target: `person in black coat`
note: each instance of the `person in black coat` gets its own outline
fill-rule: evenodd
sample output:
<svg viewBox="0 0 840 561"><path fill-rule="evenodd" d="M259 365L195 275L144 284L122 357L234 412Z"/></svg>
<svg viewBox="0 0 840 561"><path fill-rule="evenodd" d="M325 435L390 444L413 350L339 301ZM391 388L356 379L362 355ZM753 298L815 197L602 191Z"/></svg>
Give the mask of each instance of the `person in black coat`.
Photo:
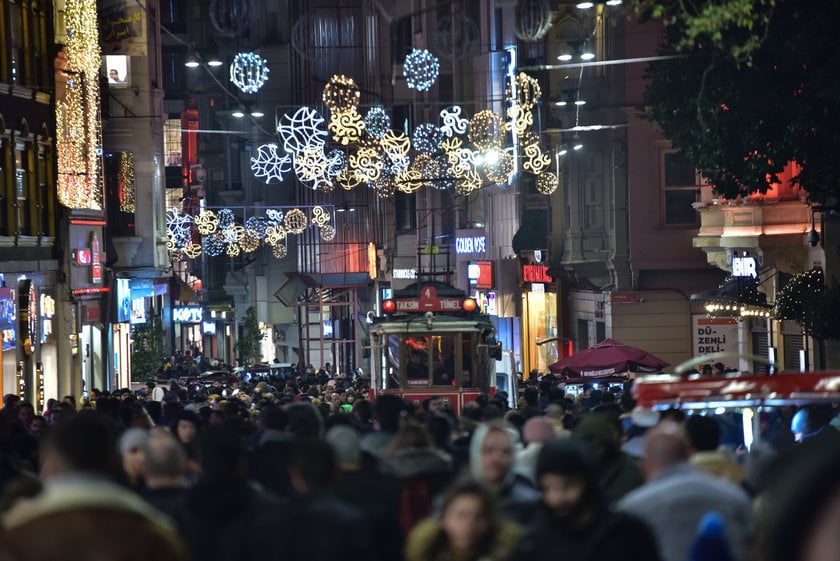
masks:
<svg viewBox="0 0 840 561"><path fill-rule="evenodd" d="M541 510L513 556L513 561L537 561L563 559L573 559L577 561L658 561L660 557L654 536L645 523L631 515L609 511L602 498L597 479L594 454L585 442L573 439L556 439L546 443L539 454L536 473L542 495Z"/></svg>

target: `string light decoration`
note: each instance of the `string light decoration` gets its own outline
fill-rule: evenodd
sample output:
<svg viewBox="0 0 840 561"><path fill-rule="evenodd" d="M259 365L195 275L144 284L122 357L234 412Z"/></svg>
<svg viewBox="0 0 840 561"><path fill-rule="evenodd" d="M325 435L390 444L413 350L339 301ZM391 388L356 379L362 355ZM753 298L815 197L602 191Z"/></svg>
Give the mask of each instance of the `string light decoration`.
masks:
<svg viewBox="0 0 840 561"><path fill-rule="evenodd" d="M464 196L480 188L482 183L481 178L475 170L471 170L464 174L455 181L455 190L457 194Z"/></svg>
<svg viewBox="0 0 840 561"><path fill-rule="evenodd" d="M829 327L824 313L834 306L827 306L824 297L827 292L825 284L825 276L821 267L815 267L808 271L795 275L777 292L774 313L777 319L795 321L812 336L814 332Z"/></svg>
<svg viewBox="0 0 840 561"><path fill-rule="evenodd" d="M186 214L180 214L178 208L174 207L169 209L166 215L166 225L168 238L174 242L176 248L183 248L189 240L190 226L192 222L191 216Z"/></svg>
<svg viewBox="0 0 840 561"><path fill-rule="evenodd" d="M314 206L312 212L311 223L316 226L320 228L324 227L331 219L330 214L324 210L322 206Z"/></svg>
<svg viewBox="0 0 840 561"><path fill-rule="evenodd" d="M370 148L360 149L355 155L350 155L349 160L349 166L355 173L360 182L369 183L373 182L380 178L383 167L383 163L378 151Z"/></svg>
<svg viewBox="0 0 840 561"><path fill-rule="evenodd" d="M396 189L405 193L411 193L421 188L424 184L422 172L412 167L401 172L396 176L394 182Z"/></svg>
<svg viewBox="0 0 840 561"><path fill-rule="evenodd" d="M234 58L230 66L230 80L235 85L244 93L249 94L254 94L264 85L268 78L269 70L267 65L267 61L257 54L252 52L246 52L242 53L238 53Z"/></svg>
<svg viewBox="0 0 840 561"><path fill-rule="evenodd" d="M293 234L300 234L305 230L308 224L308 220L305 214L299 209L296 208L286 213L284 220L284 226L286 231Z"/></svg>
<svg viewBox="0 0 840 561"><path fill-rule="evenodd" d="M532 42L540 40L548 31L552 23L552 15L551 8L547 0L520 0L517 4L516 17L514 25L514 30L517 37L523 41Z"/></svg>
<svg viewBox="0 0 840 561"><path fill-rule="evenodd" d="M523 111L529 111L534 108L541 98L541 89L538 80L521 71L515 78L514 82L516 86L516 98L513 97L512 87L509 81L506 86L506 96L509 102L517 105L521 107Z"/></svg>
<svg viewBox="0 0 840 561"><path fill-rule="evenodd" d="M183 255L188 258L192 259L196 259L201 255L202 251L202 245L192 242L188 242L182 250Z"/></svg>
<svg viewBox="0 0 840 561"><path fill-rule="evenodd" d="M238 242L241 250L245 253L252 253L257 250L260 246L261 240L256 236L252 234L246 229L244 236Z"/></svg>
<svg viewBox="0 0 840 561"><path fill-rule="evenodd" d="M226 243L231 244L237 244L245 235L245 231L243 226L239 224L234 224L230 226L221 230L222 237Z"/></svg>
<svg viewBox="0 0 840 561"><path fill-rule="evenodd" d="M123 152L121 155L120 166L118 174L119 199L120 211L126 213L134 213L136 209L135 164L134 152Z"/></svg>
<svg viewBox="0 0 840 561"><path fill-rule="evenodd" d="M365 125L361 115L354 110L348 110L350 111L334 112L331 115L328 127L336 141L345 146L359 141L365 129Z"/></svg>
<svg viewBox="0 0 840 561"><path fill-rule="evenodd" d="M323 91L322 98L325 104L333 113L356 112L358 108L360 99L360 92L358 87L353 79L342 75L333 75L325 86Z"/></svg>
<svg viewBox="0 0 840 561"><path fill-rule="evenodd" d="M551 159L549 154L541 150L539 144L535 143L525 147L524 153L525 161L523 165L524 169L536 175L540 175L543 171L549 167L551 163Z"/></svg>
<svg viewBox="0 0 840 561"><path fill-rule="evenodd" d="M490 158L485 158L481 166L482 170L489 180L496 184L502 184L507 182L513 170L513 158L507 151L493 151L494 157Z"/></svg>
<svg viewBox="0 0 840 561"><path fill-rule="evenodd" d="M320 230L319 234L322 241L331 241L335 239L336 233L335 228L330 225L324 225Z"/></svg>
<svg viewBox="0 0 840 561"><path fill-rule="evenodd" d="M390 117L381 105L375 105L369 109L364 118L364 124L366 132L372 137L380 140L386 132L390 130L391 122Z"/></svg>
<svg viewBox="0 0 840 561"><path fill-rule="evenodd" d="M396 186L392 177L388 175L383 175L374 182L369 185L375 190L376 194L381 198L390 198L396 191Z"/></svg>
<svg viewBox="0 0 840 561"><path fill-rule="evenodd" d="M469 124L469 120L461 116L462 108L458 106L454 106L441 110L440 117L443 124L440 128L444 135L451 138L456 135L464 134L467 130Z"/></svg>
<svg viewBox="0 0 840 561"><path fill-rule="evenodd" d="M534 121L533 112L526 110L519 104L514 104L507 108L506 113L510 120L507 126L508 129L516 131L517 135L521 137L526 134L528 128L532 126Z"/></svg>
<svg viewBox="0 0 840 561"><path fill-rule="evenodd" d="M329 133L323 126L324 120L315 109L303 106L297 109L293 115L284 114L277 126L277 132L283 141L284 150L293 155L298 155L309 149L322 148L326 143Z"/></svg>
<svg viewBox="0 0 840 561"><path fill-rule="evenodd" d="M443 140L443 134L439 128L431 123L423 123L422 125L418 125L411 137L411 143L417 151L423 154L433 154L440 150L441 144Z"/></svg>
<svg viewBox="0 0 840 561"><path fill-rule="evenodd" d="M537 177L536 184L536 188L541 194L550 195L555 192L558 186L558 180L555 174L550 172L543 172Z"/></svg>
<svg viewBox="0 0 840 561"><path fill-rule="evenodd" d="M209 256L214 257L222 255L225 251L225 247L226 245L220 233L214 233L211 235L204 237L202 243L205 253Z"/></svg>
<svg viewBox="0 0 840 561"><path fill-rule="evenodd" d="M335 176L335 180L341 188L348 191L354 189L360 185L361 181L359 177L354 170L352 170L348 167Z"/></svg>
<svg viewBox="0 0 840 561"><path fill-rule="evenodd" d="M194 223L195 223L198 233L205 236L215 233L218 227L218 220L215 213L211 210L202 210L198 215L193 218Z"/></svg>
<svg viewBox="0 0 840 561"><path fill-rule="evenodd" d="M277 244L279 245L274 245L272 250L273 256L277 259L281 259L287 256L288 251L286 245L282 244Z"/></svg>
<svg viewBox="0 0 840 561"><path fill-rule="evenodd" d="M306 149L302 154L296 155L293 159L293 164L295 172L299 180L306 183L311 189L316 190L322 185L329 182L326 173L329 162L323 151L322 147Z"/></svg>
<svg viewBox="0 0 840 561"><path fill-rule="evenodd" d="M101 65L96 4L83 0L66 0L64 7L64 17L67 37L65 46L61 76L67 78L63 96L59 93L56 100L56 114L57 136L56 143L58 168L57 187L59 203L69 208L76 209L103 210L103 197L100 178L101 174L100 154L102 145L99 112L100 107L99 70Z"/></svg>
<svg viewBox="0 0 840 561"><path fill-rule="evenodd" d="M276 226L282 223L284 215L282 211L275 209L267 209L266 212L266 217L270 225Z"/></svg>
<svg viewBox="0 0 840 561"><path fill-rule="evenodd" d="M292 170L292 162L291 157L287 154L280 155L277 144L271 143L262 145L258 147L256 156L250 157L251 169L255 177L261 179L267 184L274 182L282 182L285 174Z"/></svg>
<svg viewBox="0 0 840 561"><path fill-rule="evenodd" d="M410 139L406 134L401 132L388 131L380 138L380 144L388 155L390 159L394 160L408 156L411 148L411 143Z"/></svg>
<svg viewBox="0 0 840 561"><path fill-rule="evenodd" d="M327 174L330 176L336 176L344 170L347 166L347 156L345 152L339 149L332 149L327 155Z"/></svg>
<svg viewBox="0 0 840 561"><path fill-rule="evenodd" d="M454 188L454 182L455 178L450 166L447 155L441 154L434 157L433 167L429 166L427 170L434 170L435 176L428 176L428 186L439 190L446 190Z"/></svg>
<svg viewBox="0 0 840 561"><path fill-rule="evenodd" d="M235 216L232 210L228 209L223 209L218 212L217 216L218 222L218 229L224 229L229 228L234 225L235 220Z"/></svg>
<svg viewBox="0 0 840 561"><path fill-rule="evenodd" d="M268 227L268 223L266 219L261 217L253 216L247 219L244 226L246 234L255 237L259 240L265 239L266 232Z"/></svg>
<svg viewBox="0 0 840 561"><path fill-rule="evenodd" d="M285 240L286 238L286 231L284 227L280 225L271 225L266 228L265 239L266 244L275 245Z"/></svg>
<svg viewBox="0 0 840 561"><path fill-rule="evenodd" d="M231 243L225 247L225 251L226 255L230 257L237 257L241 252L240 246L236 243Z"/></svg>
<svg viewBox="0 0 840 561"><path fill-rule="evenodd" d="M227 37L234 37L240 35L248 26L250 16L253 10L251 0L211 0L209 8L209 12L211 23L216 31L220 34Z"/></svg>
<svg viewBox="0 0 840 561"><path fill-rule="evenodd" d="M436 57L427 50L423 49L413 49L406 57L404 64L404 73L408 87L420 91L428 91L438 78L439 72L439 63Z"/></svg>
<svg viewBox="0 0 840 561"><path fill-rule="evenodd" d="M468 138L478 150L483 151L491 150L500 147L505 128L503 119L497 114L489 110L484 110L475 114L470 120L468 131Z"/></svg>

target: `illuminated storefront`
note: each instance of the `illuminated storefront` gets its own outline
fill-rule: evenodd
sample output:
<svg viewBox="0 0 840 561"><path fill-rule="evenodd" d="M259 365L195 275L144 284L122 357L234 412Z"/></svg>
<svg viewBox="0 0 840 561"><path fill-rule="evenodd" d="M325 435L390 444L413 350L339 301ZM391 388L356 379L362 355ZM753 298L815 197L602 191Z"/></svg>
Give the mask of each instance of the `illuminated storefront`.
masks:
<svg viewBox="0 0 840 561"><path fill-rule="evenodd" d="M548 372L548 367L559 359L556 343L538 344L538 343L558 336L558 324L556 284L548 273L548 267L542 264L523 264L520 272L523 286L522 299L522 357L523 371L527 377L530 371L537 370L540 374Z"/></svg>

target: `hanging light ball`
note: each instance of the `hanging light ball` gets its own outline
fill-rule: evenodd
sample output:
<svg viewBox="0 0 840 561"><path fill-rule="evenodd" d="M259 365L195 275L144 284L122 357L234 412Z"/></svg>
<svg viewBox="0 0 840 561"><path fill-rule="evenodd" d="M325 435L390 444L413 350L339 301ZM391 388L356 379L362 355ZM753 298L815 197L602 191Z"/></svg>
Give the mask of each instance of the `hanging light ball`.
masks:
<svg viewBox="0 0 840 561"><path fill-rule="evenodd" d="M327 83L324 88L322 97L325 105L334 112L339 112L356 111L359 105L360 96L360 92L358 87L352 78L342 75L333 75Z"/></svg>
<svg viewBox="0 0 840 561"><path fill-rule="evenodd" d="M239 241L239 246L244 253L251 253L255 251L259 248L260 244L260 239L248 231L246 231L245 235Z"/></svg>
<svg viewBox="0 0 840 561"><path fill-rule="evenodd" d="M440 57L448 61L462 60L474 54L479 44L480 34L478 26L474 20L459 11L453 14L448 14L438 19L435 29L432 34L433 48Z"/></svg>
<svg viewBox="0 0 840 561"><path fill-rule="evenodd" d="M245 223L245 230L247 235L251 235L260 240L264 239L266 234L266 230L268 226L267 219L260 217L252 216L247 219Z"/></svg>
<svg viewBox="0 0 840 561"><path fill-rule="evenodd" d="M416 127L412 135L411 142L414 147L418 152L431 155L440 150L444 135L439 127L430 123L425 123Z"/></svg>
<svg viewBox="0 0 840 561"><path fill-rule="evenodd" d="M287 232L294 234L299 234L304 231L308 224L308 220L306 214L301 210L296 208L286 213L284 220L284 225Z"/></svg>
<svg viewBox="0 0 840 561"><path fill-rule="evenodd" d="M369 109L364 118L365 129L370 136L377 139L382 138L385 133L390 130L391 122L390 116L381 105L375 105Z"/></svg>
<svg viewBox="0 0 840 561"><path fill-rule="evenodd" d="M264 84L268 78L269 69L267 65L267 61L257 54L252 52L246 52L237 54L230 66L230 80L235 85L244 93L249 94L255 94Z"/></svg>
<svg viewBox="0 0 840 561"><path fill-rule="evenodd" d="M286 245L282 244L278 244L273 246L272 251L273 256L278 259L281 259L287 256L288 251Z"/></svg>
<svg viewBox="0 0 840 561"><path fill-rule="evenodd" d="M333 241L336 235L336 232L334 227L330 225L324 225L320 230L319 234L322 241Z"/></svg>
<svg viewBox="0 0 840 561"><path fill-rule="evenodd" d="M253 7L250 0L211 0L209 8L211 23L216 31L220 34L227 37L234 37L239 35L248 27L250 15L253 11Z"/></svg>
<svg viewBox="0 0 840 561"><path fill-rule="evenodd" d="M221 229L225 229L229 228L233 225L235 221L235 217L233 211L229 209L223 209L218 212L218 227Z"/></svg>
<svg viewBox="0 0 840 561"><path fill-rule="evenodd" d="M382 198L388 198L394 195L396 188L393 178L389 175L383 175L369 185L375 190L375 191L378 196Z"/></svg>
<svg viewBox="0 0 840 561"><path fill-rule="evenodd" d="M504 132L504 121L499 115L490 110L484 110L475 114L470 120L468 131L468 138L475 146L479 150L485 151L500 147Z"/></svg>
<svg viewBox="0 0 840 561"><path fill-rule="evenodd" d="M466 195L480 188L482 183L481 178L475 170L471 170L459 177L455 184L455 190L458 195Z"/></svg>
<svg viewBox="0 0 840 561"><path fill-rule="evenodd" d="M517 37L523 41L534 42L542 38L548 31L551 26L552 13L548 0L521 0L517 3L516 16L514 30Z"/></svg>
<svg viewBox="0 0 840 561"><path fill-rule="evenodd" d="M347 156L344 151L336 148L331 150L327 153L327 166L326 173L330 176L335 176L342 172L347 166Z"/></svg>
<svg viewBox="0 0 840 561"><path fill-rule="evenodd" d="M448 156L444 154L435 157L434 161L437 174L428 184L431 187L440 190L446 190L454 187L454 175L449 162Z"/></svg>
<svg viewBox="0 0 840 561"><path fill-rule="evenodd" d="M407 56L404 62L404 73L408 87L420 91L428 91L437 79L439 74L439 63L436 57L427 50L413 49Z"/></svg>
<svg viewBox="0 0 840 561"><path fill-rule="evenodd" d="M225 249L225 243L223 238L220 233L217 232L205 237L203 240L203 247L206 254L213 257L221 255Z"/></svg>
<svg viewBox="0 0 840 561"><path fill-rule="evenodd" d="M536 187L539 192L546 195L552 194L558 188L558 181L556 175L548 171L547 171L540 174L537 178L536 183Z"/></svg>
<svg viewBox="0 0 840 561"><path fill-rule="evenodd" d="M481 167L482 170L490 181L496 184L504 184L508 182L510 175L513 171L513 158L507 151L493 151L493 157L485 157Z"/></svg>

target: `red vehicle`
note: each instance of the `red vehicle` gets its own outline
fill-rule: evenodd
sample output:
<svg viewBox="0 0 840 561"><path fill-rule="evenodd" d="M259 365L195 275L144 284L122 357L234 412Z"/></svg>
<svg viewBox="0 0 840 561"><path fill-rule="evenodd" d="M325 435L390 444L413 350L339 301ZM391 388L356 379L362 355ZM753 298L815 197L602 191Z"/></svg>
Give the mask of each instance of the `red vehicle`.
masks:
<svg viewBox="0 0 840 561"><path fill-rule="evenodd" d="M421 402L428 397L437 396L457 412L481 394L490 395L497 359L501 358L501 348L495 339L495 328L490 318L478 311L476 301L458 289L440 282L417 282L403 290L395 291L393 299L384 301L382 305L382 315L374 319L370 329L372 350L372 377L371 392L373 396L391 393L399 395L407 400Z"/></svg>

